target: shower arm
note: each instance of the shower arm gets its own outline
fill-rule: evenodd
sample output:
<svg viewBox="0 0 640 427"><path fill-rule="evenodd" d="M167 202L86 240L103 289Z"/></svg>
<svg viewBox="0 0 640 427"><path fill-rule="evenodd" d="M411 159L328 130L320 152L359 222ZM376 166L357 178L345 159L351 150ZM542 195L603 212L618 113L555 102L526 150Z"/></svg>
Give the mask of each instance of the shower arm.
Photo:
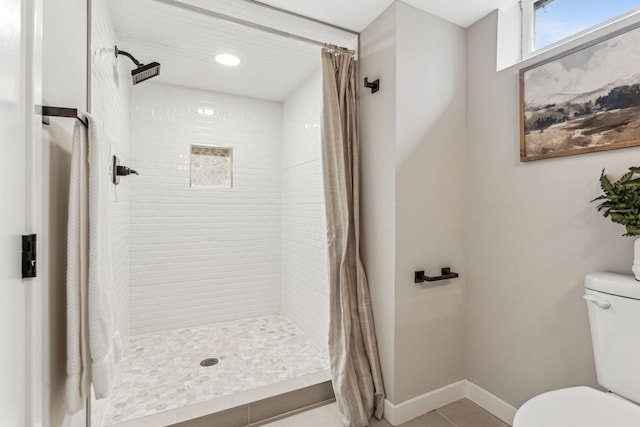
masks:
<svg viewBox="0 0 640 427"><path fill-rule="evenodd" d="M129 53L125 51L119 50L116 45L115 48L115 54L116 58L121 54L131 59L137 67L141 67L145 65L140 62L134 57Z"/></svg>

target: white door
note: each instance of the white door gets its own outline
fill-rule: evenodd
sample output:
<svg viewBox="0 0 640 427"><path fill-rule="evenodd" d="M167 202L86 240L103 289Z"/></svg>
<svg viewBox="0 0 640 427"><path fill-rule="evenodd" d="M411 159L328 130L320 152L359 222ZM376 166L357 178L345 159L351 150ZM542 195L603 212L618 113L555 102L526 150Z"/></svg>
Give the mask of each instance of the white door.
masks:
<svg viewBox="0 0 640 427"><path fill-rule="evenodd" d="M23 280L21 268L22 235L41 232L42 210L42 181L36 173L41 164L42 147L33 108L41 85L33 83L41 78L41 65L37 59L41 42L40 19L40 0L0 0L0 289L0 426L16 427L42 425L42 386L43 374L42 351L42 278Z"/></svg>

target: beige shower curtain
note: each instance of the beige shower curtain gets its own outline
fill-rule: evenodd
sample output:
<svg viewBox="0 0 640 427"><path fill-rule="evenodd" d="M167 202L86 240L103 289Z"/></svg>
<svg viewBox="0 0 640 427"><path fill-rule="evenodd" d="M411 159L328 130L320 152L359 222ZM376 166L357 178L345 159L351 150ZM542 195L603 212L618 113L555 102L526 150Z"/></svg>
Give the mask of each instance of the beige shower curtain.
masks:
<svg viewBox="0 0 640 427"><path fill-rule="evenodd" d="M359 183L359 148L356 91L356 62L353 55L341 49L322 49L323 80L323 127L322 133L323 167L329 255L330 315L329 348L333 385L338 405L346 427L366 427L372 415L382 418L384 403L384 392L372 313L369 289L360 256Z"/></svg>

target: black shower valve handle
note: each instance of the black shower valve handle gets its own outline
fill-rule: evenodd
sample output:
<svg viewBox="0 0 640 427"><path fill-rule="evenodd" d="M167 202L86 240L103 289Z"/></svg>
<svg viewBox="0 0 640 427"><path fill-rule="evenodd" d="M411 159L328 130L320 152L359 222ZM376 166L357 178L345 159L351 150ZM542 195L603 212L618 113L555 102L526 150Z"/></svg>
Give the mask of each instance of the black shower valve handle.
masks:
<svg viewBox="0 0 640 427"><path fill-rule="evenodd" d="M116 175L119 176L127 176L131 174L139 175L140 174L136 171L126 166L117 166L116 169Z"/></svg>
<svg viewBox="0 0 640 427"><path fill-rule="evenodd" d="M131 174L139 175L138 172L126 166L119 165L119 158L113 154L112 159L112 171L111 176L113 184L119 185L120 181L120 176L127 176Z"/></svg>

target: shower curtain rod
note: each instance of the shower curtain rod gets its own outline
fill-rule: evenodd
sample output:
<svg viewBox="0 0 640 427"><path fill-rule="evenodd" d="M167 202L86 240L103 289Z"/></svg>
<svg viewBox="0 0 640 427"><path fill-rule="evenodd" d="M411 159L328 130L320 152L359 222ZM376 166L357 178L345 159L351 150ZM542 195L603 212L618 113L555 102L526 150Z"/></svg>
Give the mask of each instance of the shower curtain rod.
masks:
<svg viewBox="0 0 640 427"><path fill-rule="evenodd" d="M252 28L261 31L273 34L322 47L346 52L354 55L355 51L342 47L334 45L314 39L309 38L293 34L270 27L220 13L193 5L174 0L154 0L154 1L179 8L219 19L231 23Z"/></svg>

